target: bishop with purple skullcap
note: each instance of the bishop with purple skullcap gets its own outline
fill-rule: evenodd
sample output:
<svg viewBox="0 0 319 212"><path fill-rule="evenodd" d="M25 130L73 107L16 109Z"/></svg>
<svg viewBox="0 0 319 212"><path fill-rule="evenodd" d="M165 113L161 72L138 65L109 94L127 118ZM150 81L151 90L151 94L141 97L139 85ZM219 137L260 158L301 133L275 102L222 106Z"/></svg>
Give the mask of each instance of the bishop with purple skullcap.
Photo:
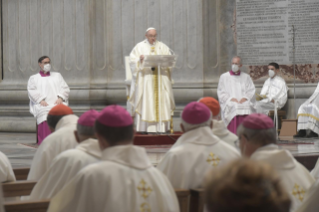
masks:
<svg viewBox="0 0 319 212"><path fill-rule="evenodd" d="M272 119L266 115L264 114L255 113L248 116L243 120L242 124L245 128L257 130L264 130L274 128L274 124Z"/></svg>
<svg viewBox="0 0 319 212"><path fill-rule="evenodd" d="M205 105L203 103L197 102L191 102L185 107L182 113L182 118L186 123L195 125L203 123L211 119L211 112L209 108Z"/></svg>
<svg viewBox="0 0 319 212"><path fill-rule="evenodd" d="M83 126L90 127L94 127L95 122L99 115L99 112L95 110L92 109L82 114L78 120L78 124L79 124Z"/></svg>
<svg viewBox="0 0 319 212"><path fill-rule="evenodd" d="M99 116L97 119L98 122L106 126L111 127L125 127L129 126L133 124L133 120L131 116L123 107L116 105L112 105L107 107L106 107L101 111Z"/></svg>

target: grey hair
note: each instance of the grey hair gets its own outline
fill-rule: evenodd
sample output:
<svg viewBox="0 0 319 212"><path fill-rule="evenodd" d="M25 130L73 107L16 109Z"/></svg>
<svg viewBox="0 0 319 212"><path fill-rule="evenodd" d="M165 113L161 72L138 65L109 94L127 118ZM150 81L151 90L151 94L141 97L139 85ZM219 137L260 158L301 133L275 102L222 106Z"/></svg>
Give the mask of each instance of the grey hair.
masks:
<svg viewBox="0 0 319 212"><path fill-rule="evenodd" d="M259 130L251 129L245 127L241 124L237 129L237 133L238 137L242 136L243 135L251 142L255 144L260 144L258 145L264 146L270 144L276 144L277 142L276 129L275 127L268 129L263 129Z"/></svg>
<svg viewBox="0 0 319 212"><path fill-rule="evenodd" d="M77 125L77 131L78 135L87 136L94 136L95 133L94 126L90 127L89 126L85 126L78 124Z"/></svg>
<svg viewBox="0 0 319 212"><path fill-rule="evenodd" d="M241 66L243 63L242 58L239 56L234 56L231 61L232 63L232 60L236 58L240 59L240 62Z"/></svg>
<svg viewBox="0 0 319 212"><path fill-rule="evenodd" d="M182 121L181 122L183 126L185 131L189 131L197 128L209 126L210 127L212 120L210 115L210 118L205 122L198 124L190 124L186 122L182 119L181 119Z"/></svg>

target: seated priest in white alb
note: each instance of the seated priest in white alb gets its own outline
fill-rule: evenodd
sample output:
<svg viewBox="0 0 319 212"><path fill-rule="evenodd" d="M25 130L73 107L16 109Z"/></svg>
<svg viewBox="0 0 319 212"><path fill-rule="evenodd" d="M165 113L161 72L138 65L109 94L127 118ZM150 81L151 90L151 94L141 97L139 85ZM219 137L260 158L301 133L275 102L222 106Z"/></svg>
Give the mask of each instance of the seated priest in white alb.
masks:
<svg viewBox="0 0 319 212"><path fill-rule="evenodd" d="M241 57L236 56L232 60L232 70L226 73L222 74L219 80L217 92L222 111L222 118L225 123L227 127L232 133L236 134L236 130L245 117L255 111L253 107L255 103L254 94L255 96L255 87L251 78L248 74L240 71L240 67L242 67Z"/></svg>
<svg viewBox="0 0 319 212"><path fill-rule="evenodd" d="M191 102L183 110L181 118L182 119L181 128L184 133L177 141L175 145L167 152L158 165L157 168L163 172L169 179L175 189L193 189L200 188L201 186L206 172L211 169L222 166L230 161L240 158L239 152L232 146L222 141L212 133L211 126L212 128L212 116L208 107L201 103L197 102Z"/></svg>
<svg viewBox="0 0 319 212"><path fill-rule="evenodd" d="M288 88L284 79L277 75L279 74L280 68L278 64L276 63L270 63L268 66L269 72L268 70L269 76L269 77L265 82L262 88L260 95L257 95L256 100L257 100L256 105L257 114L258 113L265 113L267 116L270 110L280 109L286 104L287 98L287 94Z"/></svg>
<svg viewBox="0 0 319 212"><path fill-rule="evenodd" d="M78 118L69 107L63 104L59 104L50 110L47 118L47 122L49 127L52 132L49 136L44 139L42 143L38 148L34 156L28 176L27 180L34 180L38 181L49 168L53 160L57 155L66 150L75 148L78 144L74 136L74 132L76 129Z"/></svg>
<svg viewBox="0 0 319 212"><path fill-rule="evenodd" d="M148 28L145 35L146 39L136 45L130 54L130 65L133 77L137 80L135 84L135 88L131 88L132 92L129 98L130 103L134 109L136 118L136 131L144 133L151 132L160 132L164 133L169 130L171 117L174 113L175 105L171 82L171 69L162 67L159 71L158 67L148 68L143 68L143 62L146 55L171 55L170 48L163 43L156 40L157 36L156 28ZM160 70L160 79L158 79L158 73ZM160 80L160 84L158 84L158 80ZM160 94L158 93L160 88Z"/></svg>
<svg viewBox="0 0 319 212"><path fill-rule="evenodd" d="M175 212L179 212L179 206L175 192L165 175L152 166L144 148L133 145L133 138L134 134L133 121L130 114L122 107L115 105L111 105L102 110L95 124L95 130L102 152L102 157L100 162L89 165L81 170L57 195L52 198L48 211L71 212L69 211L86 212L127 212L132 211Z"/></svg>
<svg viewBox="0 0 319 212"><path fill-rule="evenodd" d="M36 119L38 127L37 132L38 144L41 144L44 139L51 133L47 124L47 117L48 113L54 106L62 103L67 105L69 96L70 89L64 80L61 74L57 72L50 72L51 68L51 62L49 56L43 56L38 59L38 64L40 67L40 72L30 77L27 88L30 101L30 113L33 114Z"/></svg>
<svg viewBox="0 0 319 212"><path fill-rule="evenodd" d="M202 98L198 101L204 104L211 110L212 114L213 127L212 130L213 134L218 137L223 141L235 147L235 143L238 139L237 135L234 134L227 129L225 124L223 120L221 120L220 111L220 107L219 103L215 98L211 97L206 97Z"/></svg>
<svg viewBox="0 0 319 212"><path fill-rule="evenodd" d="M313 186L309 190L305 196L305 198L302 204L295 212L318 212L319 208L319 200L318 202L319 196L319 181L317 180Z"/></svg>
<svg viewBox="0 0 319 212"><path fill-rule="evenodd" d="M30 199L34 200L45 199L50 199L66 185L81 169L88 165L96 162L100 160L101 156L101 151L97 140L95 136L94 127L95 121L99 114L96 110L90 110L81 115L78 121L77 129L74 133L75 138L79 144L73 149L67 150L58 155L52 162L53 163L37 183L33 189L30 195Z"/></svg>
<svg viewBox="0 0 319 212"><path fill-rule="evenodd" d="M9 182L16 181L15 175L13 171L12 166L8 158L4 153L0 152L0 182Z"/></svg>
<svg viewBox="0 0 319 212"><path fill-rule="evenodd" d="M298 121L297 129L298 133L293 137L295 138L299 138L304 137L309 138L318 137L319 131L319 82L317 86L317 87L313 94L312 95L306 102L301 105L298 111L298 117L297 115Z"/></svg>
<svg viewBox="0 0 319 212"><path fill-rule="evenodd" d="M283 184L286 190L290 195L292 202L292 209L295 210L301 205L308 190L313 184L315 180L304 166L295 160L295 159L289 151L284 149L280 149L276 144L276 131L272 119L264 114L252 114L244 119L237 132L239 139L239 145L243 156L249 157L253 160L266 162L274 168L280 176Z"/></svg>

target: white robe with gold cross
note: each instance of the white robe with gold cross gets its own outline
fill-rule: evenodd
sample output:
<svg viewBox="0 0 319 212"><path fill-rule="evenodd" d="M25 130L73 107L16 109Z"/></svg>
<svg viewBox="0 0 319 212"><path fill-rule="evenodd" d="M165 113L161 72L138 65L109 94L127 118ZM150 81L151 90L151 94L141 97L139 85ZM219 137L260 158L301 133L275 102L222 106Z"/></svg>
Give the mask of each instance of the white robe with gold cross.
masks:
<svg viewBox="0 0 319 212"><path fill-rule="evenodd" d="M89 165L81 170L59 193L50 200L49 212L57 211L62 212L68 212L72 211L83 212L118 212L141 211L164 212L179 212L179 204L175 192L165 175L154 167L149 160L144 148L131 145L121 145L107 148L102 153L102 161Z"/></svg>
<svg viewBox="0 0 319 212"><path fill-rule="evenodd" d="M308 170L304 166L294 159L291 153L287 150L280 149L277 145L272 144L260 148L251 155L251 160L261 161L265 162L271 165L277 172L281 178L283 185L286 189L287 192L290 196L291 201L292 199L292 204L291 211L293 211L299 207L302 203L305 197L305 195L312 185L314 184L315 180L310 174Z"/></svg>
<svg viewBox="0 0 319 212"><path fill-rule="evenodd" d="M199 127L201 128L194 129L187 132L182 135L173 146L165 155L158 165L157 168L163 172L169 179L175 189L196 189L201 187L205 173L211 169L221 166L231 161L239 158L240 156L239 152L233 147L225 142L222 141L213 134L211 128L207 127Z"/></svg>
<svg viewBox="0 0 319 212"><path fill-rule="evenodd" d="M306 195L304 200L302 204L295 212L318 212L319 208L319 200L318 202L319 196L319 181L317 180L315 184L310 188Z"/></svg>
<svg viewBox="0 0 319 212"><path fill-rule="evenodd" d="M132 71L133 79L135 78L136 82L129 98L129 102L133 108L137 119L136 128L137 131L157 132L166 132L169 128L169 124L175 108L175 104L171 82L171 70L167 68L161 68L160 73L160 79L158 79L158 70L152 71L151 68L144 68L140 62L140 55L170 55L170 49L164 44L158 41L152 46L146 39L136 45L130 54L130 66ZM158 125L160 120L162 121L162 126ZM158 88L160 87L160 93L159 95Z"/></svg>
<svg viewBox="0 0 319 212"><path fill-rule="evenodd" d="M309 129L318 134L319 134L319 86L319 82L315 91L312 95L306 102L301 105L298 111L298 121L297 130L305 130Z"/></svg>
<svg viewBox="0 0 319 212"><path fill-rule="evenodd" d="M75 149L71 149L63 152L54 158L50 167L40 179L35 186L32 191L30 195L29 199L34 200L46 199L50 199L66 185L81 169L88 165L96 162L100 160L101 156L101 152L98 141L92 138L90 138L83 141L77 145Z"/></svg>

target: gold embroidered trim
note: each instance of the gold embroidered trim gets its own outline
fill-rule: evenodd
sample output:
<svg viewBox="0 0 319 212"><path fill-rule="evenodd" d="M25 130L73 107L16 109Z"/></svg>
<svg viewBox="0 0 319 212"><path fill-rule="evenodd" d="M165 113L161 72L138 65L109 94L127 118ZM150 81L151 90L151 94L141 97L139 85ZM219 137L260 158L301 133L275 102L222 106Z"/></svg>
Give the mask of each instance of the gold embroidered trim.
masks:
<svg viewBox="0 0 319 212"><path fill-rule="evenodd" d="M153 88L154 90L153 91L154 105L155 119L157 123L159 120L159 95L158 88L159 90L158 75L158 69L156 66L155 71L153 71Z"/></svg>
<svg viewBox="0 0 319 212"><path fill-rule="evenodd" d="M316 120L317 121L319 121L319 118L318 118L311 114L301 113L303 114L298 114L297 117L298 120L299 116L303 116L310 117Z"/></svg>
<svg viewBox="0 0 319 212"><path fill-rule="evenodd" d="M292 191L293 196L294 196L300 200L302 202L304 199L305 193L306 193L304 189L296 183L295 183L294 187Z"/></svg>
<svg viewBox="0 0 319 212"><path fill-rule="evenodd" d="M212 153L210 153L206 161L211 165L215 167L217 167L219 164L220 160L218 156Z"/></svg>

